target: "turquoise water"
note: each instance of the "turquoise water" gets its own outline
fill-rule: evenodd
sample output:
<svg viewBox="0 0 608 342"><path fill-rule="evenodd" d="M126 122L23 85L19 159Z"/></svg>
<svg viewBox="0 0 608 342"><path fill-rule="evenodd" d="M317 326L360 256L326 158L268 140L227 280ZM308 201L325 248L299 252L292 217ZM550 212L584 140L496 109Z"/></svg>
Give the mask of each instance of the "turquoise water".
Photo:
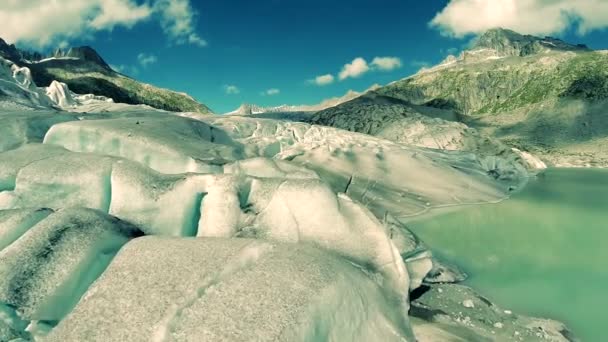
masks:
<svg viewBox="0 0 608 342"><path fill-rule="evenodd" d="M502 307L530 315L557 319L565 322L574 333L584 341L608 341L608 171L593 169L549 169L546 173L531 181L522 192L499 204L477 206L408 224L418 235L440 255L465 269L471 275L467 283L486 295Z"/></svg>

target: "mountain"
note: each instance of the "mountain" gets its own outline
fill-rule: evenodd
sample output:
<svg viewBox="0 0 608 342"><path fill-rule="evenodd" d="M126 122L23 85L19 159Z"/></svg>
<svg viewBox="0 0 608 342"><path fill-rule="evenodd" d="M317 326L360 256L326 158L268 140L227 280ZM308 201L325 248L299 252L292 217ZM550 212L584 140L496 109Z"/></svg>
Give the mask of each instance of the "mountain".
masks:
<svg viewBox="0 0 608 342"><path fill-rule="evenodd" d="M471 47L458 56L449 56L445 61L434 67L422 70L416 74L373 91L380 109L369 107L369 101L357 103L346 103L334 108L318 113L312 117L312 122L365 132L369 130L369 116L382 116L385 109L393 119L379 121L375 131L382 132L396 127L394 116L415 109L422 115L431 108L453 114L452 121L457 121L478 132L481 136L490 138L513 148L532 152L552 165L565 166L608 166L608 151L601 147L608 142L608 118L605 114L608 104L608 52L591 50L583 45L574 45L549 37L542 38L519 34L508 30L497 29L491 30L477 38ZM387 109L387 98L394 108L396 100L407 108L396 114L390 114L394 109ZM360 114L346 118L346 114L356 112ZM400 136L396 131L393 136Z"/></svg>
<svg viewBox="0 0 608 342"><path fill-rule="evenodd" d="M45 56L39 53L22 51L0 39L0 56L22 67L26 67L31 70L32 79L39 87L48 87L55 81L67 84L71 91L80 94L93 94L110 98L119 103L134 104L144 104L156 108L169 111L186 112L211 113L210 109L187 94L160 88L140 82L113 70L93 48L87 46L71 48L67 50L56 49L52 54Z"/></svg>
<svg viewBox="0 0 608 342"><path fill-rule="evenodd" d="M510 31L497 29L480 36L469 50L464 51L459 57L450 56L447 60L434 68L423 70L417 74L377 90L381 94L402 99L416 103L433 105L437 103L450 106L466 114L493 114L530 106L564 97L590 99L604 99L608 97L603 85L608 81L605 69L608 57L605 53L593 51L578 45L571 45L552 38L540 38L520 35Z"/></svg>

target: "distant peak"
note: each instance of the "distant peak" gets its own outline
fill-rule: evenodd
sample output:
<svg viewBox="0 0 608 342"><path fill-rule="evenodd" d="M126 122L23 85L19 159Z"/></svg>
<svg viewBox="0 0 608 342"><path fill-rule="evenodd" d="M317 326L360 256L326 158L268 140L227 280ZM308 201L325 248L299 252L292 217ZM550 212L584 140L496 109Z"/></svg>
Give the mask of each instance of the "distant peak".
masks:
<svg viewBox="0 0 608 342"><path fill-rule="evenodd" d="M485 49L491 49L496 50L498 54L505 56L525 56L550 51L591 51L588 47L581 44L575 45L567 43L559 39L551 37L545 37L543 38L531 35L524 35L509 29L499 28L495 28L487 31L478 37L473 43L472 50Z"/></svg>
<svg viewBox="0 0 608 342"><path fill-rule="evenodd" d="M0 56L17 63L20 61L29 62L36 62L51 58L66 58L66 57L83 60L94 63L106 69L110 69L110 67L98 53L96 50L89 46L74 47L67 49L56 48L51 54L42 54L38 52L27 51L16 48L14 44L9 44L0 37Z"/></svg>
<svg viewBox="0 0 608 342"><path fill-rule="evenodd" d="M73 47L68 50L56 49L52 57L60 58L61 57L69 57L76 58L92 62L97 64L105 68L110 68L109 66L97 52L96 50L89 46L82 46L78 47Z"/></svg>

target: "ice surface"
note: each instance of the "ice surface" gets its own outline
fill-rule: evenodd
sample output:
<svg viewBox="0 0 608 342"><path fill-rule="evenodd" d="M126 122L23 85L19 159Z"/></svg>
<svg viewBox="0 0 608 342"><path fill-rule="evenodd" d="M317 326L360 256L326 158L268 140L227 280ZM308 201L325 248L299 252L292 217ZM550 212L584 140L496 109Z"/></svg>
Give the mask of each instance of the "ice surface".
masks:
<svg viewBox="0 0 608 342"><path fill-rule="evenodd" d="M55 124L68 121L77 120L72 114L60 113L52 111L33 111L29 112L25 111L4 110L0 110L0 152L16 148L29 143L41 143L48 129Z"/></svg>
<svg viewBox="0 0 608 342"><path fill-rule="evenodd" d="M298 179L319 179L317 173L307 168L300 165L280 160L258 157L259 158L254 158L242 160L224 166L224 172L228 174L245 175L260 178Z"/></svg>
<svg viewBox="0 0 608 342"><path fill-rule="evenodd" d="M351 197L369 207L380 218L388 211L400 219L426 212L431 208L500 200L506 197L507 188L518 181L502 184L488 176L487 167L473 155L468 153L439 151L408 146L369 136L327 127L313 126L306 124L231 116L227 117L212 117L201 119L222 130L235 140L243 144L248 155L268 156L281 160L287 160L317 172L322 179L330 184L335 192L345 192ZM506 161L500 166L509 169L513 167ZM520 170L519 177L527 176L526 170Z"/></svg>
<svg viewBox="0 0 608 342"><path fill-rule="evenodd" d="M12 306L4 304L0 302L0 341L13 341L17 342L19 338L28 338L27 333L24 332L28 324L28 322L21 319L19 317L15 310Z"/></svg>
<svg viewBox="0 0 608 342"><path fill-rule="evenodd" d="M93 152L126 158L143 164L163 173L206 172L216 172L220 170L218 166L242 158L242 147L231 139L224 133L200 121L174 116L167 115L163 117L135 118L127 118L103 120L89 120L59 124L52 127L46 135L44 142L59 145L76 152Z"/></svg>
<svg viewBox="0 0 608 342"><path fill-rule="evenodd" d="M179 239L148 237L134 240L122 249L108 269L92 287L74 310L48 337L48 341L275 341L412 341L409 328L402 323L402 312L386 297L373 279L352 264L330 253L305 245L284 244L241 239Z"/></svg>
<svg viewBox="0 0 608 342"><path fill-rule="evenodd" d="M360 264L368 265L385 276L388 287L397 295L407 294L409 283L408 275L398 250L391 241L385 226L375 218L371 212L344 195L336 196L327 185L317 180L286 180L268 192L269 187L258 183L262 180L254 180L246 206L258 215L251 221L250 234L276 240L297 243L311 243L336 252ZM204 236L204 229L198 234Z"/></svg>
<svg viewBox="0 0 608 342"><path fill-rule="evenodd" d="M18 209L16 210L0 210L0 251L7 247L19 238L33 226L51 214L53 211L49 209Z"/></svg>
<svg viewBox="0 0 608 342"><path fill-rule="evenodd" d="M67 153L68 151L60 147L36 144L29 144L18 149L2 153L0 153L0 191L10 190L14 190L17 175L20 170L31 163L58 155Z"/></svg>
<svg viewBox="0 0 608 342"><path fill-rule="evenodd" d="M119 248L131 238L141 233L132 226L100 212L87 209L65 209L47 217L30 229L17 240L0 252L0 301L15 307L22 318L29 320L57 321L69 312L89 286L106 267Z"/></svg>
<svg viewBox="0 0 608 342"><path fill-rule="evenodd" d="M114 165L111 179L112 199L109 211L111 214L139 225L146 234L157 235L182 236L195 236L198 230L200 214L201 201L207 190L208 184L213 182L216 176L188 174L182 175L164 175L138 164L127 161L120 161Z"/></svg>
<svg viewBox="0 0 608 342"><path fill-rule="evenodd" d="M116 159L111 157L89 154L67 153L60 154L37 160L31 162L19 170L14 191L0 193L0 209L49 207L54 209L78 206L102 210L107 213L111 199L111 192L110 181L112 166ZM4 158L0 154L0 159Z"/></svg>

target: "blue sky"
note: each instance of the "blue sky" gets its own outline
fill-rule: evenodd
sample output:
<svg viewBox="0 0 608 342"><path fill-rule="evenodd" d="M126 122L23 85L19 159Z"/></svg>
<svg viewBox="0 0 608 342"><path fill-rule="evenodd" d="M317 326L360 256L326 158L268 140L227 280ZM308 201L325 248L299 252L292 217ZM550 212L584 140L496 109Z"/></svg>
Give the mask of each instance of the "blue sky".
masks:
<svg viewBox="0 0 608 342"><path fill-rule="evenodd" d="M110 7L101 9L81 8L90 14L70 29L63 27L57 28L58 34L43 41L35 39L34 30L29 37L16 32L5 33L23 44L48 49L56 45L91 45L111 64L137 79L159 86L186 92L219 113L231 110L245 102L263 105L298 104L313 104L330 97L342 95L351 89L361 91L376 83L385 84L412 74L426 64L437 64L451 52L461 50L476 32L480 32L491 26L507 26L531 33L550 32L569 41L587 44L596 49L608 49L608 34L596 13L605 8L575 8L569 22L560 23L561 15L554 18L551 26L541 26L535 18L520 19L523 5L526 14L547 13L548 9L542 0L491 0L481 12L490 13L497 3L511 4L519 2L519 8L501 7L497 10L513 14L481 20L477 0L435 0L415 1L393 0L258 0L174 1L184 6L172 8L167 0L141 0L93 0L130 6L131 11L111 12ZM355 58L364 58L369 70L356 77L340 79L339 75L345 64L352 62ZM375 57L388 57L401 62L384 68L371 65ZM333 83L322 86L310 82L316 77L330 74L334 79ZM0 16L17 15L0 11ZM80 28L82 35L72 33ZM77 3L84 0L65 0ZM126 18L124 12L133 14Z"/></svg>

